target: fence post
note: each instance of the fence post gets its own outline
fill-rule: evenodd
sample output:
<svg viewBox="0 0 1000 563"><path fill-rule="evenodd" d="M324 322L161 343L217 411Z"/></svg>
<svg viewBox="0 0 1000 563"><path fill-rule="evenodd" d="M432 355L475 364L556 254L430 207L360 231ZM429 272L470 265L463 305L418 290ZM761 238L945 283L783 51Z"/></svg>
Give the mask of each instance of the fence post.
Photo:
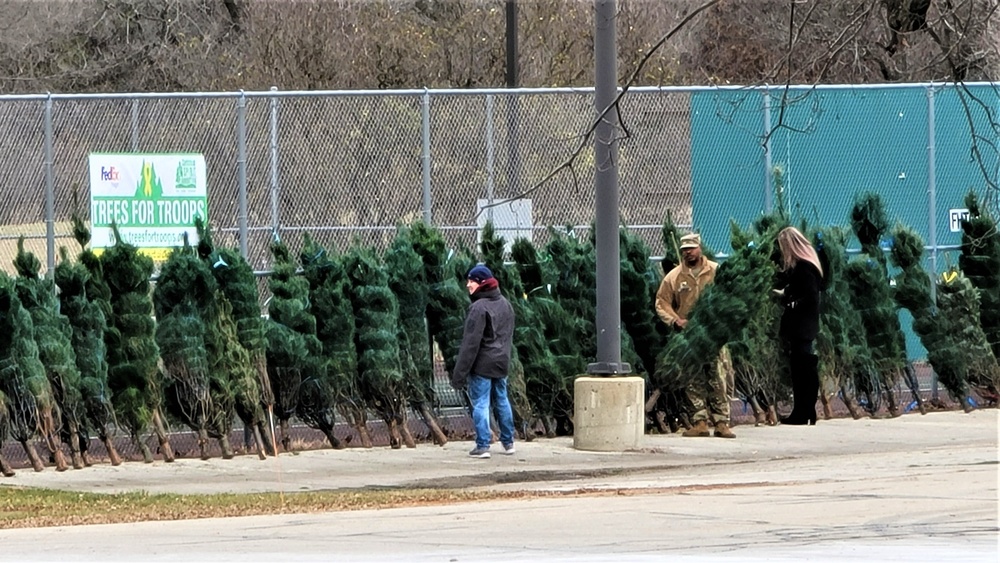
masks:
<svg viewBox="0 0 1000 563"><path fill-rule="evenodd" d="M432 225L431 173L430 132L430 95L429 90L425 88L422 100L422 179L423 201L423 217L425 224Z"/></svg>
<svg viewBox="0 0 1000 563"><path fill-rule="evenodd" d="M52 95L48 91L44 107L44 137L46 194L45 195L45 216L47 251L47 277L51 278L54 276L55 260L54 204L54 161L53 136Z"/></svg>
<svg viewBox="0 0 1000 563"><path fill-rule="evenodd" d="M486 146L487 152L486 156L487 160L486 167L487 165L487 200L489 207L487 207L487 221L493 222L494 180L494 148L495 143L494 134L493 114L494 110L494 96L491 94L486 94Z"/></svg>
<svg viewBox="0 0 1000 563"><path fill-rule="evenodd" d="M130 150L133 152L138 152L139 142L139 133L138 129L139 113L139 102L138 98L133 98L131 105L131 146Z"/></svg>
<svg viewBox="0 0 1000 563"><path fill-rule="evenodd" d="M928 168L928 239L930 250L931 282L930 289L930 294L932 311L937 312L936 299L936 281L938 273L937 262L937 254L938 250L937 239L936 210L936 129L935 106L935 92L933 82L927 87L928 109L928 146L927 150ZM938 380L936 372L931 368L931 388L932 400L938 400Z"/></svg>
<svg viewBox="0 0 1000 563"><path fill-rule="evenodd" d="M238 223L241 255L248 259L248 224L247 193L247 163L246 96L244 91L240 89L240 93L237 103L237 132L238 154L237 158L238 176Z"/></svg>
<svg viewBox="0 0 1000 563"><path fill-rule="evenodd" d="M271 160L271 217L272 237L277 239L279 235L280 222L279 211L279 157L278 134L278 100L277 96L272 96L270 100L270 138ZM278 87L272 86L271 91L276 92Z"/></svg>
<svg viewBox="0 0 1000 563"><path fill-rule="evenodd" d="M764 150L765 178L765 189L764 193L765 213L771 213L773 208L772 167L771 138L771 99L768 87L765 85L763 92L763 102Z"/></svg>

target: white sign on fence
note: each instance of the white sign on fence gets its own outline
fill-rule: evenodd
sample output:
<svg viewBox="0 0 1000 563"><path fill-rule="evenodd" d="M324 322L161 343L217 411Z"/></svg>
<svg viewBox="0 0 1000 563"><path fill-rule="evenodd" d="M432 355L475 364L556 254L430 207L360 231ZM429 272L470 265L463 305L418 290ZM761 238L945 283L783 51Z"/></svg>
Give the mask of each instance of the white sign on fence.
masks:
<svg viewBox="0 0 1000 563"><path fill-rule="evenodd" d="M962 232L962 221L969 218L969 209L949 209L949 222L950 232Z"/></svg>
<svg viewBox="0 0 1000 563"><path fill-rule="evenodd" d="M115 242L111 227L114 222L125 241L139 247L140 251L158 261L165 260L173 248L182 244L182 236L186 232L192 245L198 241L194 225L195 218L200 217L207 222L207 169L203 155L195 153L151 154L131 153L90 153L89 158L91 223L92 227L91 245L95 250L110 247Z"/></svg>
<svg viewBox="0 0 1000 563"><path fill-rule="evenodd" d="M479 212L477 219L479 230L477 239L481 242L482 238L482 228L486 225L487 221L492 220L496 233L505 238L505 254L510 252L513 242L520 238L524 238L530 242L532 238L532 201L528 199L519 199L502 203L491 207L489 199L477 199L477 208ZM502 200L493 200L494 203Z"/></svg>

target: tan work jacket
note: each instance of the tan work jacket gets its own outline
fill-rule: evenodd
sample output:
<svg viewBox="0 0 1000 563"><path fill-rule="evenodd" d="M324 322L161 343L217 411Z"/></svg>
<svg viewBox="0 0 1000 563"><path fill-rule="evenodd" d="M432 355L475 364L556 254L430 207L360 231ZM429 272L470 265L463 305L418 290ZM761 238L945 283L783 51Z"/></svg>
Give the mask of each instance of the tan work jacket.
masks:
<svg viewBox="0 0 1000 563"><path fill-rule="evenodd" d="M655 304L657 314L663 322L671 326L679 319L687 319L688 315L700 296L705 287L713 283L718 264L703 257L700 271L696 277L691 269L682 263L671 270L663 279L657 292Z"/></svg>

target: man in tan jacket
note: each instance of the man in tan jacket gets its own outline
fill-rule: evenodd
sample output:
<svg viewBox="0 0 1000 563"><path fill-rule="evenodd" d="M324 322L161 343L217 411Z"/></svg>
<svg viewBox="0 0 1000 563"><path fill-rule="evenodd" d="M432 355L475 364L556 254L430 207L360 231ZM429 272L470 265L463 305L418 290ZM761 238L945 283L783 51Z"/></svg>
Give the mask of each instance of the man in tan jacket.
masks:
<svg viewBox="0 0 1000 563"><path fill-rule="evenodd" d="M709 260L702 255L700 234L688 234L680 238L681 263L665 275L657 292L655 305L657 314L664 323L678 330L683 330L687 324L687 318L704 289L713 283L718 264ZM706 363L702 372L696 376L685 392L694 410L692 418L693 427L682 434L688 437L710 436L707 421L711 415L717 437L736 438L729 426L730 416L730 404L726 386L725 359L728 355L724 348L718 361Z"/></svg>

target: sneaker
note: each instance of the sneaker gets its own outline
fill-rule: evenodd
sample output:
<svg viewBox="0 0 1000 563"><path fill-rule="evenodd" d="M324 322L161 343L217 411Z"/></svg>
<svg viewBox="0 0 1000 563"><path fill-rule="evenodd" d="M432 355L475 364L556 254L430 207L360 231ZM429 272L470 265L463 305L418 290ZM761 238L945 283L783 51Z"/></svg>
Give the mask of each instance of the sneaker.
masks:
<svg viewBox="0 0 1000 563"><path fill-rule="evenodd" d="M503 444L503 449L502 453L505 455L512 455L516 453L516 451L513 443L509 444Z"/></svg>
<svg viewBox="0 0 1000 563"><path fill-rule="evenodd" d="M489 447L477 447L469 452L469 456L475 458L486 459L492 457L489 451Z"/></svg>

